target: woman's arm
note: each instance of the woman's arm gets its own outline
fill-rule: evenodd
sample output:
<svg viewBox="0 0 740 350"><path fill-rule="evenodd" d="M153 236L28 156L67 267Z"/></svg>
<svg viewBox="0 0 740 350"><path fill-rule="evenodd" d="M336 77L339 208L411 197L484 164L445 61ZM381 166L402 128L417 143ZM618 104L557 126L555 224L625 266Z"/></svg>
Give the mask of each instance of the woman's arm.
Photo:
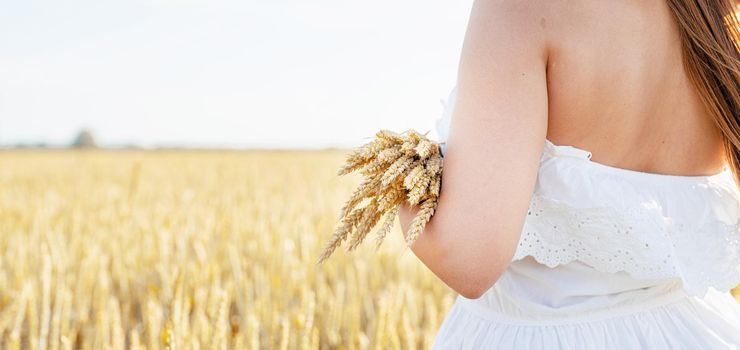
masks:
<svg viewBox="0 0 740 350"><path fill-rule="evenodd" d="M548 56L546 28L546 1L475 0L465 37L458 70L457 93L444 159L441 190L437 210L411 249L424 264L450 287L466 298L477 298L492 286L509 265L518 243L536 180L547 130L548 106L546 71ZM418 208L402 205L399 215L404 236Z"/></svg>

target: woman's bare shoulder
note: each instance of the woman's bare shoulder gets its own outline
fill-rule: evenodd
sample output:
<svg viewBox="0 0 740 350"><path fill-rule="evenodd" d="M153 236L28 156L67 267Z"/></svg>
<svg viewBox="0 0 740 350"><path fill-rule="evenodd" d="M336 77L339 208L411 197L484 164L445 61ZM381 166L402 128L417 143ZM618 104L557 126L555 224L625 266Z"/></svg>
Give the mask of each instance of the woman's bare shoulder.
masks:
<svg viewBox="0 0 740 350"><path fill-rule="evenodd" d="M683 66L680 35L680 29L665 1L578 1L574 2L554 2L547 18L549 24L548 89L548 138L558 144L568 144L593 151L593 161L635 170L673 174L712 173L722 165L722 148L721 137Z"/></svg>

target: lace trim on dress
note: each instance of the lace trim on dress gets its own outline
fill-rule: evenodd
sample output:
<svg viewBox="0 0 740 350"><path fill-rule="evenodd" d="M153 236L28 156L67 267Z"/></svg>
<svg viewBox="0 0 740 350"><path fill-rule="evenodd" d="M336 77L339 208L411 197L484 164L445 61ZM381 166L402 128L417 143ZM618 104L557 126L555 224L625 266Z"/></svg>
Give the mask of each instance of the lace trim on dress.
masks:
<svg viewBox="0 0 740 350"><path fill-rule="evenodd" d="M540 263L552 267L578 260L608 274L623 271L637 278L655 279L670 278L680 278L688 294L695 295L704 295L710 286L725 293L740 283L740 218L735 223L729 224L718 219L705 221L698 225L691 225L663 216L658 202L646 202L622 212L611 206L577 208L565 202L534 193L530 205L514 260L530 256Z"/></svg>

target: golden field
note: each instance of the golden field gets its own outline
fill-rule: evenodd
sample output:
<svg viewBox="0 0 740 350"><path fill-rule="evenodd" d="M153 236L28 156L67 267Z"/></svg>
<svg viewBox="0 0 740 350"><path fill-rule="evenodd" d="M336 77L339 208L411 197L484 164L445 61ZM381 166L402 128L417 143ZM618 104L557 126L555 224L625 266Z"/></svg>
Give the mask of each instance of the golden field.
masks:
<svg viewBox="0 0 740 350"><path fill-rule="evenodd" d="M432 274L404 245L398 224L377 252L371 239L349 255L341 247L322 266L314 263L337 223L341 207L360 177L335 175L346 154L340 151L293 152L181 151L47 151L0 151L0 349L428 349L456 294Z"/></svg>
<svg viewBox="0 0 740 350"><path fill-rule="evenodd" d="M338 221L340 208L360 179L353 174L341 178L335 175L346 154L340 151L291 152L181 151L28 151L0 151L0 349L428 349L456 294L433 275L405 246L398 224L377 252L372 237L350 255L340 248L321 266L315 262Z"/></svg>

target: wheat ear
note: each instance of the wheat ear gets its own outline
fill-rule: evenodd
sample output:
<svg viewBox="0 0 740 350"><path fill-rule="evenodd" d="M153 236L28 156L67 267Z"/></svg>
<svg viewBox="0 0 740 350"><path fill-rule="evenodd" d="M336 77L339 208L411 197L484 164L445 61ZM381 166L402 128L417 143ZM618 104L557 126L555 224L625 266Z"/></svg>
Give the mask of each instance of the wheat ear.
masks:
<svg viewBox="0 0 740 350"><path fill-rule="evenodd" d="M442 159L439 144L426 138L425 134L410 130L400 134L387 130L382 130L376 133L376 138L351 152L338 172L339 176L358 171L364 178L341 209L341 222L325 246L317 263L322 263L349 237L347 251L355 250L382 218L382 224L376 233L376 250L379 246L392 228L400 205L405 202L411 205L419 205L420 209L411 224L405 242L409 247L418 238L436 210L441 185ZM368 198L369 204L361 208L355 207Z"/></svg>
<svg viewBox="0 0 740 350"><path fill-rule="evenodd" d="M424 228L426 224L431 218L435 211L437 203L436 198L430 198L421 203L420 208L417 214L412 221L406 236L406 244L410 247L418 238Z"/></svg>

